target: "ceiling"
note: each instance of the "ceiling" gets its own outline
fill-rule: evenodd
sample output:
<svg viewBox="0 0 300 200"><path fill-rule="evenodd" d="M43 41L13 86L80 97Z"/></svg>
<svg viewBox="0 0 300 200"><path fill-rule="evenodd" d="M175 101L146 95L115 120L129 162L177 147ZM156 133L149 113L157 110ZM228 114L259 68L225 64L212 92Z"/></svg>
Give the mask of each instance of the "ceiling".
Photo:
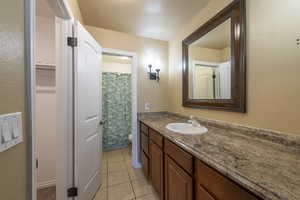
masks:
<svg viewBox="0 0 300 200"><path fill-rule="evenodd" d="M214 29L203 36L192 45L195 45L201 47L209 48L214 49L223 49L226 47L230 46L231 36L231 20L229 19Z"/></svg>
<svg viewBox="0 0 300 200"><path fill-rule="evenodd" d="M205 7L210 0L78 0L80 8L85 24L102 28L114 30L145 37L164 40L170 40L178 30L204 7Z"/></svg>

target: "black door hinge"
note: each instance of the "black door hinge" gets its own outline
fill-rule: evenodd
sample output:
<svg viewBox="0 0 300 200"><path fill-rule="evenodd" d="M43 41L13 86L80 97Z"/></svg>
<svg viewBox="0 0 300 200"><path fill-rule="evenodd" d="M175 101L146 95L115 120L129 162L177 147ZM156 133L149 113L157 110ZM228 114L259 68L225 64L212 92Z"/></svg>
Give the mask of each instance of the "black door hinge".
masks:
<svg viewBox="0 0 300 200"><path fill-rule="evenodd" d="M78 196L78 188L76 187L71 187L73 188L69 188L67 191L68 197L74 197Z"/></svg>
<svg viewBox="0 0 300 200"><path fill-rule="evenodd" d="M67 41L68 46L75 47L77 46L77 38L75 37L69 37L68 36Z"/></svg>
<svg viewBox="0 0 300 200"><path fill-rule="evenodd" d="M36 169L38 169L39 163L37 158L35 163L36 165Z"/></svg>

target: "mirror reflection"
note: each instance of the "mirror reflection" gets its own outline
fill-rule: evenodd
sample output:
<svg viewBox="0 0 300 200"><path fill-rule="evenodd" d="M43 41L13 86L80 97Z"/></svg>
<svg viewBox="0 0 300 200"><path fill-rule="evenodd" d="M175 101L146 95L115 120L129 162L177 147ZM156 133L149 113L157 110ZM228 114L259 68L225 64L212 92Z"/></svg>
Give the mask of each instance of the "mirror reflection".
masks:
<svg viewBox="0 0 300 200"><path fill-rule="evenodd" d="M229 19L221 24L211 31L206 34L196 41L189 46L189 95L191 99L231 99L231 20Z"/></svg>

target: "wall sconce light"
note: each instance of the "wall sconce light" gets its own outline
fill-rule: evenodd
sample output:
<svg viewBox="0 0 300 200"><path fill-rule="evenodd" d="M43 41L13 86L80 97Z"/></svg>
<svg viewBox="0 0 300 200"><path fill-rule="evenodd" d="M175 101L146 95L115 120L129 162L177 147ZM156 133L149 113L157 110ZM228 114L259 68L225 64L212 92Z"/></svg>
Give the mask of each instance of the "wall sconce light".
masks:
<svg viewBox="0 0 300 200"><path fill-rule="evenodd" d="M152 80L157 80L158 83L160 79L159 75L160 69L156 69L155 71L157 72L152 72L152 65L148 65L149 71L149 79Z"/></svg>

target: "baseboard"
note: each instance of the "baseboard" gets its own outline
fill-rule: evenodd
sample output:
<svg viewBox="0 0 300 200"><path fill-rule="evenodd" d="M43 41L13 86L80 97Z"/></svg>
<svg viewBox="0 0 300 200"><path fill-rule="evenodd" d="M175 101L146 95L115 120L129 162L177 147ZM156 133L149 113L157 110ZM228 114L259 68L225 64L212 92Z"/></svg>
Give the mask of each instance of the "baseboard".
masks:
<svg viewBox="0 0 300 200"><path fill-rule="evenodd" d="M38 182L38 189L42 189L47 188L53 186L57 185L56 184L56 180L55 179L51 180L42 182Z"/></svg>
<svg viewBox="0 0 300 200"><path fill-rule="evenodd" d="M142 166L140 162L134 162L133 165L134 168L142 168Z"/></svg>

